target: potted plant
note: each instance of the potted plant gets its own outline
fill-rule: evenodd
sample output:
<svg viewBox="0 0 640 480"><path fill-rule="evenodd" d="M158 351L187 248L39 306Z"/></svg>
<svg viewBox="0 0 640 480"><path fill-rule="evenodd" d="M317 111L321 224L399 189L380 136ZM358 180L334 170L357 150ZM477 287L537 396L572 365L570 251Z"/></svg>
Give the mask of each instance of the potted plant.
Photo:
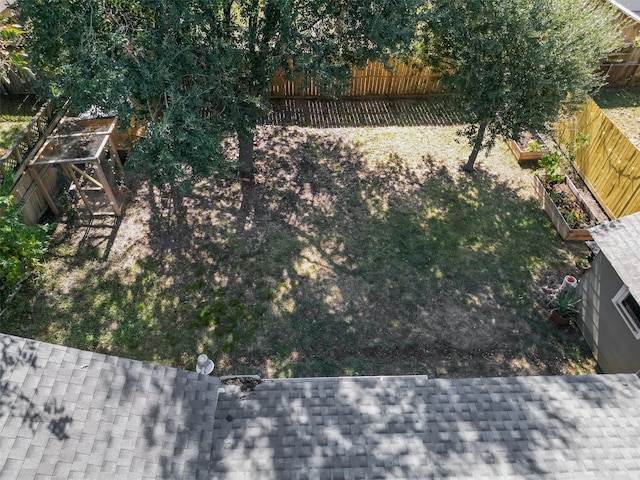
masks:
<svg viewBox="0 0 640 480"><path fill-rule="evenodd" d="M552 303L551 320L557 325L568 325L578 312L578 309L581 299L574 288L566 288L559 291Z"/></svg>

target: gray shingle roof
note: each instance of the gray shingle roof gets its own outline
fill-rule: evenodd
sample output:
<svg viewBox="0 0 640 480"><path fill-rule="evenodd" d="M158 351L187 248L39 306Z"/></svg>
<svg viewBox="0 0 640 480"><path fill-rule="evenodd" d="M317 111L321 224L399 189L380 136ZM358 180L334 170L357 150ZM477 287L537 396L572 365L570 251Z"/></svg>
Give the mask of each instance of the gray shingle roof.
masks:
<svg viewBox="0 0 640 480"><path fill-rule="evenodd" d="M226 392L218 395L221 380L195 373L18 338L0 334L0 479L146 479L160 479L419 478L638 478L640 474L640 380L635 374L568 377L527 377L451 380L430 380L422 376L268 380L246 391L232 385L224 385Z"/></svg>
<svg viewBox="0 0 640 480"><path fill-rule="evenodd" d="M622 280L629 288L630 292L635 298L640 300L640 212L638 212L589 229L599 248L609 261Z"/></svg>
<svg viewBox="0 0 640 480"><path fill-rule="evenodd" d="M181 370L48 344L0 334L0 479L95 479L195 478L200 466L199 449L202 442L210 444L216 402L220 383L218 379Z"/></svg>
<svg viewBox="0 0 640 480"><path fill-rule="evenodd" d="M257 386L253 392L228 391L219 398L214 427L215 445L213 455L219 479L259 478L264 479L304 478L314 479L347 478L471 478L475 479L516 478L640 478L640 380L633 374L565 377L524 377L446 380L416 377L346 378L283 380L268 380Z"/></svg>

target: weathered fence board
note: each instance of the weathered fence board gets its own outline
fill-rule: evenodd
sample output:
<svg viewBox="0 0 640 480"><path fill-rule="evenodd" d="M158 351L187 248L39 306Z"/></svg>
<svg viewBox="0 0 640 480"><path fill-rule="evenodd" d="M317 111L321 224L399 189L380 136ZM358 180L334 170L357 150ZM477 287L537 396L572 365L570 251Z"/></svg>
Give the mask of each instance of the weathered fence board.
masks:
<svg viewBox="0 0 640 480"><path fill-rule="evenodd" d="M421 96L440 92L440 84L438 78L428 69L423 69L397 62L387 70L381 62L367 62L366 67L359 69L353 69L349 88L339 97L344 98L358 98L380 96L404 97ZM323 92L316 86L312 79L305 80L301 78L293 79L287 79L286 74L282 71L273 76L270 88L270 98L308 97L320 97L324 96Z"/></svg>
<svg viewBox="0 0 640 480"><path fill-rule="evenodd" d="M618 24L626 45L620 51L616 52L601 62L601 71L606 74L606 81L608 85L618 87L634 85L640 83L640 45L636 42L640 35L640 24L637 20L637 16L633 12L628 10L621 4L607 0L599 0L603 3L613 3L619 10Z"/></svg>
<svg viewBox="0 0 640 480"><path fill-rule="evenodd" d="M50 166L40 167L39 175L45 190L39 189L36 181L27 171L27 166L48 135L62 116L67 107L57 108L52 102L48 102L39 111L15 141L4 156L0 160L0 175L8 168L13 172L14 178L11 192L14 196L15 201L22 201L23 205L21 210L26 223L31 224L36 223L48 208L46 196L53 193L59 188L61 175L58 169Z"/></svg>
<svg viewBox="0 0 640 480"><path fill-rule="evenodd" d="M44 191L40 188L35 180L29 173L25 172L16 184L12 192L15 199L20 199L24 200L24 205L21 210L25 223L32 225L38 222L49 206L45 198L47 193L52 194L57 191L60 186L62 179L62 173L54 166L48 165L41 168L39 176L42 181Z"/></svg>
<svg viewBox="0 0 640 480"><path fill-rule="evenodd" d="M32 78L26 76L22 76L11 70L8 70L7 75L9 82L0 82L0 94L4 95L11 94L29 94L34 90L35 82Z"/></svg>
<svg viewBox="0 0 640 480"><path fill-rule="evenodd" d="M590 144L578 151L574 163L576 168L602 207L612 219L640 211L640 151L601 110L593 100L589 100L582 110L573 118L565 120L559 124L557 131L558 137L563 141L574 140L579 132L588 136Z"/></svg>

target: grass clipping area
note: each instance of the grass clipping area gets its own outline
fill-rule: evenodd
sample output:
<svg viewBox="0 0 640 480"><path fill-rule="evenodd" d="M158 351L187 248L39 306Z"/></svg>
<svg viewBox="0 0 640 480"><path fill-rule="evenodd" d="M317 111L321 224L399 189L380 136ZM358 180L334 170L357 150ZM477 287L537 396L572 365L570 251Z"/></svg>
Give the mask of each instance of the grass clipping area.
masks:
<svg viewBox="0 0 640 480"><path fill-rule="evenodd" d="M549 322L546 301L566 273L575 273L574 262L585 246L563 243L532 195L531 171L521 169L500 143L488 158L481 157L478 171L469 177L458 170L470 149L456 140L456 126L317 128L266 126L258 130L255 155L259 172L254 186L221 179L205 180L184 197L161 191L135 179L129 179L132 197L122 220L80 218L73 224L60 224L43 274L20 292L1 321L2 331L70 346L191 369L199 352L207 353L216 363L216 374L259 374L267 377L358 375L426 374L432 377L457 377L591 373L596 366L577 328L560 329Z"/></svg>

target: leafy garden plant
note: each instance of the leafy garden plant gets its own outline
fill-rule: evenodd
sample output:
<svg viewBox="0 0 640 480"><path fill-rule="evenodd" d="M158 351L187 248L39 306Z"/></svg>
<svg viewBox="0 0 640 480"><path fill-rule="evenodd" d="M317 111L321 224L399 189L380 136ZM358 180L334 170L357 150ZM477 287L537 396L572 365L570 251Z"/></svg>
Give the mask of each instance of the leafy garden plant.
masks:
<svg viewBox="0 0 640 480"><path fill-rule="evenodd" d="M584 223L588 223L590 219L584 218L585 216L581 213L573 209L565 209L561 209L561 213L567 222L570 228L579 228Z"/></svg>
<svg viewBox="0 0 640 480"><path fill-rule="evenodd" d="M580 150L589 146L589 135L582 132L577 132L574 138L571 139L564 142L565 148L571 162L575 161L577 154Z"/></svg>
<svg viewBox="0 0 640 480"><path fill-rule="evenodd" d="M29 226L24 223L19 212L21 204L14 204L13 197L10 193L12 175L5 175L5 180L0 188L0 290L13 290L18 282L39 266L42 258L47 248L49 240L47 225L39 225Z"/></svg>
<svg viewBox="0 0 640 480"><path fill-rule="evenodd" d="M565 318L573 318L578 312L579 306L581 299L573 288L570 288L559 291L552 304L552 309L559 315Z"/></svg>
<svg viewBox="0 0 640 480"><path fill-rule="evenodd" d="M590 268L590 263L588 258L579 258L576 262L576 266L584 270Z"/></svg>
<svg viewBox="0 0 640 480"><path fill-rule="evenodd" d="M564 175L558 172L561 162L562 158L559 152L553 152L549 154L543 154L538 162L538 166L544 170L545 181L549 184L559 183L564 181Z"/></svg>
<svg viewBox="0 0 640 480"><path fill-rule="evenodd" d="M534 139L529 141L527 146L525 150L527 152L535 152L543 150L543 146L538 141Z"/></svg>

